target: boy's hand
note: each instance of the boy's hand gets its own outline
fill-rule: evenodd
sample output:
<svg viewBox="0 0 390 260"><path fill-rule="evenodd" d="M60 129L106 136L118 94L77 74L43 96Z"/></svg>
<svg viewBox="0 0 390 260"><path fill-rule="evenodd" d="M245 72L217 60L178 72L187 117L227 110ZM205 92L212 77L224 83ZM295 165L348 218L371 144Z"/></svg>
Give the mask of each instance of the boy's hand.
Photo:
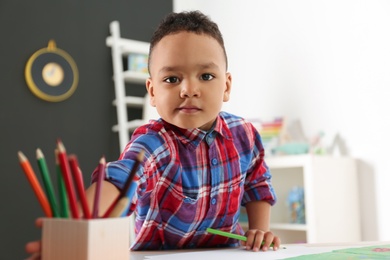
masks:
<svg viewBox="0 0 390 260"><path fill-rule="evenodd" d="M279 237L275 236L271 231L267 231L267 232L257 229L251 229L246 232L245 235L247 237L247 241L246 242L242 242L242 245L247 247L246 248L247 250L260 251L258 250L266 251L271 247L273 247L273 250L278 250L280 246L280 241Z"/></svg>
<svg viewBox="0 0 390 260"><path fill-rule="evenodd" d="M31 260L37 260L41 259L41 241L37 240L39 241L35 241L29 242L26 244L25 249L27 253L31 254L29 258L26 259ZM43 218L39 218L35 221L35 225L40 228L42 227Z"/></svg>

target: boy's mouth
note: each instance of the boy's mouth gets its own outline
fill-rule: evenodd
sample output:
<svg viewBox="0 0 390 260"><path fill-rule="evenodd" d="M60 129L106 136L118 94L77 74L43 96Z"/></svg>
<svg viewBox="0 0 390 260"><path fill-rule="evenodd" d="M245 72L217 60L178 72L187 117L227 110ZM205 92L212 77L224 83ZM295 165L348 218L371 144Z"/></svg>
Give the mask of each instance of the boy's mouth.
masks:
<svg viewBox="0 0 390 260"><path fill-rule="evenodd" d="M190 105L184 105L186 106L182 106L177 109L180 111L186 113L194 113L199 111L202 110L198 107Z"/></svg>

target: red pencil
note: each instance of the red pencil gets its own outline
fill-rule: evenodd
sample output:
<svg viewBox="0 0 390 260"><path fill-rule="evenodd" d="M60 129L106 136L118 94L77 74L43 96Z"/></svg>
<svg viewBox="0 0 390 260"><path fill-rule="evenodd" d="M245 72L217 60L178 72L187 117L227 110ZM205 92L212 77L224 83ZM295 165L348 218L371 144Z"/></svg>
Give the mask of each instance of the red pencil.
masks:
<svg viewBox="0 0 390 260"><path fill-rule="evenodd" d="M101 186L104 179L105 173L106 161L104 155L100 160L98 168L98 178L96 186L94 201L92 217L94 218L98 218L99 212L99 206L101 190Z"/></svg>
<svg viewBox="0 0 390 260"><path fill-rule="evenodd" d="M48 217L52 217L52 211L50 207L50 205L46 196L32 168L30 163L24 154L20 151L18 153L20 164L29 182L32 187L34 192L37 197L40 204L47 218Z"/></svg>
<svg viewBox="0 0 390 260"><path fill-rule="evenodd" d="M79 218L79 214L77 206L76 197L74 186L72 179L70 168L65 148L63 144L59 139L57 143L58 149L58 158L66 188L68 196L70 209L71 209L72 217L76 219L78 219Z"/></svg>
<svg viewBox="0 0 390 260"><path fill-rule="evenodd" d="M91 214L88 205L85 192L84 183L82 175L77 159L76 155L72 155L74 154L68 156L68 158L71 169L78 193L82 208L84 216L84 218L89 219L91 219Z"/></svg>

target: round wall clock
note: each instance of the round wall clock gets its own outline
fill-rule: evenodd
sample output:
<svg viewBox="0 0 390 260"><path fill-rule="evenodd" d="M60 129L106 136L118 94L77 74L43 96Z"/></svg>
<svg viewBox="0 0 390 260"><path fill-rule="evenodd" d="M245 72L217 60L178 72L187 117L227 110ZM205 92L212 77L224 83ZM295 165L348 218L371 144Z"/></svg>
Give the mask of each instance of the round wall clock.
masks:
<svg viewBox="0 0 390 260"><path fill-rule="evenodd" d="M38 97L44 100L52 102L57 102L62 101L70 97L76 89L78 84L78 70L76 64L70 55L64 51L57 48L54 40L50 40L47 48L44 48L37 51L31 56L27 62L25 69L25 76L27 84L31 91Z"/></svg>

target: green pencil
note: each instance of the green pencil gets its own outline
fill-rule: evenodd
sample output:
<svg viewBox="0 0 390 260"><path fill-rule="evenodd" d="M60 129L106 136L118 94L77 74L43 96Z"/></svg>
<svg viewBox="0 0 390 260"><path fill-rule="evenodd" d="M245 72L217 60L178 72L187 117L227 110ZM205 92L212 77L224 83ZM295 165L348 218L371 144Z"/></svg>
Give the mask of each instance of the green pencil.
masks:
<svg viewBox="0 0 390 260"><path fill-rule="evenodd" d="M227 237L239 240L246 241L247 241L247 237L245 237L245 236L232 233L218 230L210 228L208 228L205 230L209 233L213 234Z"/></svg>
<svg viewBox="0 0 390 260"><path fill-rule="evenodd" d="M45 158L41 150L39 148L36 150L36 154L38 166L40 170L43 182L47 195L53 214L53 217L60 217L58 210L56 201L52 184L49 174L49 173Z"/></svg>
<svg viewBox="0 0 390 260"><path fill-rule="evenodd" d="M247 241L247 237L245 237L245 236L232 233L218 230L210 228L208 228L205 230L209 233L213 234L227 237L239 240L246 241ZM274 245L275 244L271 243L270 247L273 247ZM263 246L264 242L264 240L262 243ZM282 248L284 248L283 246Z"/></svg>

